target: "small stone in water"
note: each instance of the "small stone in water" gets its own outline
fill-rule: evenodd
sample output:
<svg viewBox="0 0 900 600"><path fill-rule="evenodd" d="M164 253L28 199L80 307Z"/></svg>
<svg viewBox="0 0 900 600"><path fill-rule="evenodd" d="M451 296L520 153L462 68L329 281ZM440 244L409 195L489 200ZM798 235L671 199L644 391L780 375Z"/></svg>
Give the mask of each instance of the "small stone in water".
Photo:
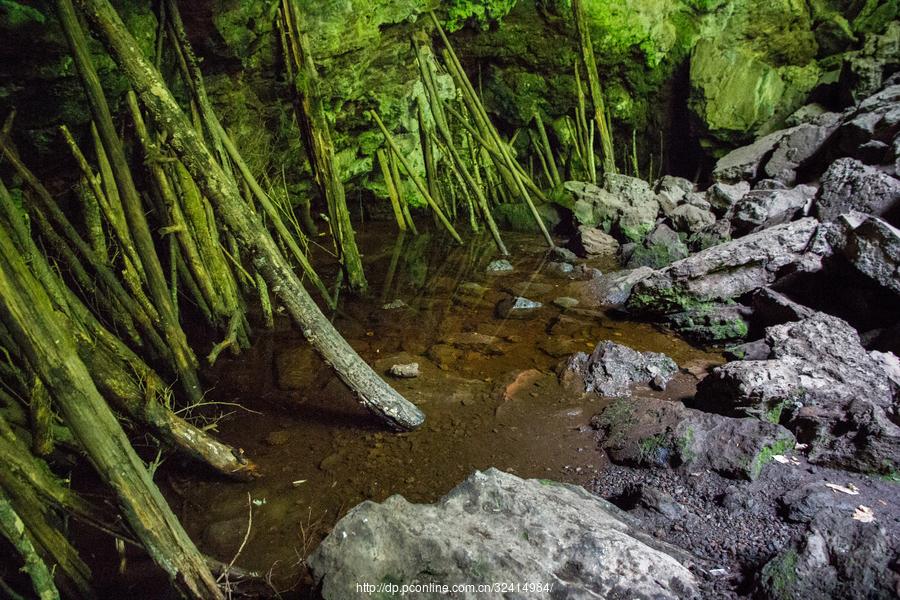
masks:
<svg viewBox="0 0 900 600"><path fill-rule="evenodd" d="M559 297L553 300L553 304L560 308L566 309L575 307L580 303L577 299L570 297Z"/></svg>
<svg viewBox="0 0 900 600"><path fill-rule="evenodd" d="M505 272L509 272L514 270L513 267L509 261L504 259L499 259L493 261L487 265L486 271L490 273Z"/></svg>
<svg viewBox="0 0 900 600"><path fill-rule="evenodd" d="M558 259L562 261L574 261L578 259L577 255L569 249L559 246L555 246L550 252L550 257Z"/></svg>
<svg viewBox="0 0 900 600"><path fill-rule="evenodd" d="M384 304L382 307L385 310L390 310L403 308L408 305L401 299L397 299L389 303Z"/></svg>
<svg viewBox="0 0 900 600"><path fill-rule="evenodd" d="M389 374L395 377L402 378L414 378L418 377L420 373L419 368L419 364L414 362L415 363L403 364L394 364L389 370Z"/></svg>
<svg viewBox="0 0 900 600"><path fill-rule="evenodd" d="M526 318L532 314L536 309L543 307L541 303L519 296L502 299L496 306L496 315L500 318Z"/></svg>

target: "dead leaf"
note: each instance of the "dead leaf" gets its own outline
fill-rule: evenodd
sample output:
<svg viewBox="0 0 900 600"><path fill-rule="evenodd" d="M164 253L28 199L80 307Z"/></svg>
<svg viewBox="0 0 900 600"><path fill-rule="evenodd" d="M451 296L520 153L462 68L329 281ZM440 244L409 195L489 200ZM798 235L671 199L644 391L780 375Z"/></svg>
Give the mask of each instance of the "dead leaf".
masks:
<svg viewBox="0 0 900 600"><path fill-rule="evenodd" d="M859 495L859 490L854 484L850 483L846 487L841 485L830 483L826 483L825 485L833 490L850 495Z"/></svg>
<svg viewBox="0 0 900 600"><path fill-rule="evenodd" d="M874 513L871 508L863 505L859 505L856 509L853 514L853 519L857 520L864 523L870 523L875 521Z"/></svg>

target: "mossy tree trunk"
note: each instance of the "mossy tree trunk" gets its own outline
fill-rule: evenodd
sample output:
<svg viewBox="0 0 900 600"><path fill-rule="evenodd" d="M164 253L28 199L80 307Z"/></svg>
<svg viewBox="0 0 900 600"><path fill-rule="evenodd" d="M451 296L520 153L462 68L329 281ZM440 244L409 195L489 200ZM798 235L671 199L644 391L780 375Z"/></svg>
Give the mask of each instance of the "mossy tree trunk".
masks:
<svg viewBox="0 0 900 600"><path fill-rule="evenodd" d="M306 291L258 217L244 201L234 181L225 174L197 132L190 124L158 72L141 53L137 44L108 0L77 0L85 13L111 51L112 56L129 79L158 127L169 135L169 143L209 199L214 203L218 213L266 280L272 292L279 296L293 318L311 344L334 369L365 406L390 425L399 429L411 429L420 426L424 420L422 412L385 383L357 354L324 316Z"/></svg>
<svg viewBox="0 0 900 600"><path fill-rule="evenodd" d="M79 358L73 341L62 325L44 289L30 272L6 231L0 227L0 317L14 338L32 370L40 377L58 405L65 421L89 457L101 478L116 492L123 514L155 562L168 573L180 590L191 597L205 600L223 597L203 558L171 511L98 390L87 367Z"/></svg>
<svg viewBox="0 0 900 600"><path fill-rule="evenodd" d="M364 293L368 287L347 206L344 186L337 169L334 146L324 105L318 89L318 74L314 64L307 36L302 32L296 3L289 0L282 0L282 11L292 56L286 56L285 60L293 60L296 71L293 83L297 96L298 116L308 156L317 185L327 205L332 232L340 261L351 289Z"/></svg>

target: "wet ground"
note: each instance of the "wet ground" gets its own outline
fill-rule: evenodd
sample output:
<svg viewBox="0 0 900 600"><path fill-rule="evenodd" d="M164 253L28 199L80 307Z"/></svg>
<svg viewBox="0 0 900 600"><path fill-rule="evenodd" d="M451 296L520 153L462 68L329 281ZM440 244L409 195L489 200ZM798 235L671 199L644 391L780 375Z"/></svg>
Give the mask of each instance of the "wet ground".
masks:
<svg viewBox="0 0 900 600"><path fill-rule="evenodd" d="M685 369L668 388L667 397L678 398L692 394L696 379L690 372L720 360L719 355L698 349L666 331L596 310L556 307L555 298L577 295L582 286L555 273L538 235L505 233L514 271L490 274L485 267L498 256L489 238L470 239L464 247L427 235L395 239L392 230L364 229L360 239L372 293L365 299L344 299L332 322L366 361L383 374L394 364L418 362L422 374L416 379L389 379L397 389L426 413L427 423L415 433L393 434L365 412L283 316L273 332L258 331L253 348L237 357L223 356L207 376L213 388L208 397L225 416L214 423L219 435L258 463L263 477L251 483L229 482L171 460L156 476L172 506L203 551L227 563L241 549L235 565L268 574L277 590L303 589L303 560L344 513L363 500L381 501L396 493L414 502L434 502L475 470L493 466L515 474L588 485L606 466L588 421L602 406L600 399L561 388L554 371L574 351L590 351L599 340L610 339L637 349L665 352ZM543 307L523 319L498 319L494 305L513 293L543 303ZM591 264L605 272L615 265Z"/></svg>

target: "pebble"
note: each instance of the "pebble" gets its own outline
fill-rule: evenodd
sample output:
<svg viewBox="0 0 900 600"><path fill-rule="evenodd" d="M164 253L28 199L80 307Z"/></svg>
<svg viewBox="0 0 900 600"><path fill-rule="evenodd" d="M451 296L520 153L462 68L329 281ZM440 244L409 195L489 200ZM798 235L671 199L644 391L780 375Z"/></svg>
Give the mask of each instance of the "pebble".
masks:
<svg viewBox="0 0 900 600"><path fill-rule="evenodd" d="M418 377L420 374L419 365L416 361L412 363L404 364L395 364L391 366L388 372L393 377L409 379Z"/></svg>
<svg viewBox="0 0 900 600"><path fill-rule="evenodd" d="M401 299L397 299L389 303L384 304L382 307L385 310L390 310L399 309L407 307L407 304Z"/></svg>
<svg viewBox="0 0 900 600"><path fill-rule="evenodd" d="M499 259L491 262L487 265L486 270L489 273L510 272L514 270L513 266L508 260L504 259Z"/></svg>
<svg viewBox="0 0 900 600"><path fill-rule="evenodd" d="M553 300L553 304L560 308L565 309L573 308L579 304L578 300L573 297L559 297Z"/></svg>

